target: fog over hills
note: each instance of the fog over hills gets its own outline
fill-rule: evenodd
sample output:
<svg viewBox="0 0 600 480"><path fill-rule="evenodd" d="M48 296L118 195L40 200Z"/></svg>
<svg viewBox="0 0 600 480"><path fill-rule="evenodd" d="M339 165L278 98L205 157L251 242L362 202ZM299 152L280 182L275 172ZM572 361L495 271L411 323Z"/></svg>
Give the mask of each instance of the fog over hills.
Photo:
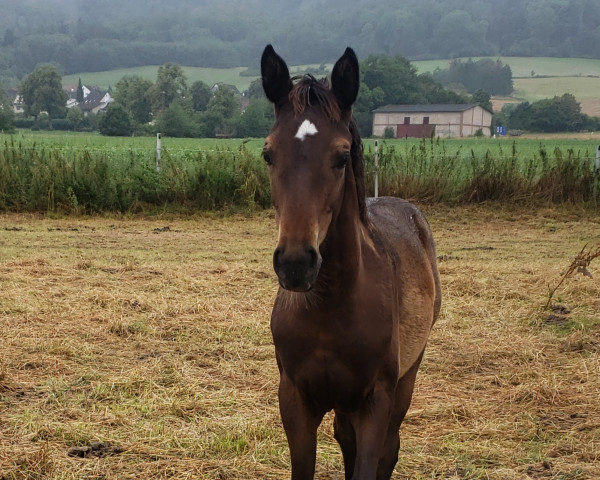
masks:
<svg viewBox="0 0 600 480"><path fill-rule="evenodd" d="M600 58L600 3L596 0L491 0L356 0L350 3L345 0L250 0L244 1L172 0L168 2L152 0L23 0L0 0L0 80L20 79L42 62L54 62L60 65L63 74L174 62L182 65L210 67L256 66L262 49L269 42L292 64L332 62L350 44L362 59L372 53L404 56L413 59L449 58L463 56L498 55L582 57Z"/></svg>

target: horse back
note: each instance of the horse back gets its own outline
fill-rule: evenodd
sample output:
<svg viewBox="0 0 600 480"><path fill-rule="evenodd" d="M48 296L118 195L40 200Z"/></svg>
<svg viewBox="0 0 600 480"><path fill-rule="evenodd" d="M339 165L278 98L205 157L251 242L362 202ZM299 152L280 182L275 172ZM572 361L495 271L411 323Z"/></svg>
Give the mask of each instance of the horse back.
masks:
<svg viewBox="0 0 600 480"><path fill-rule="evenodd" d="M395 302L393 315L398 326L398 336L400 364L400 375L408 370L422 353L430 330L438 316L441 303L441 291L434 240L428 222L416 206L405 200L391 197L367 198L367 209L373 235L379 248L384 250L393 265L394 274Z"/></svg>

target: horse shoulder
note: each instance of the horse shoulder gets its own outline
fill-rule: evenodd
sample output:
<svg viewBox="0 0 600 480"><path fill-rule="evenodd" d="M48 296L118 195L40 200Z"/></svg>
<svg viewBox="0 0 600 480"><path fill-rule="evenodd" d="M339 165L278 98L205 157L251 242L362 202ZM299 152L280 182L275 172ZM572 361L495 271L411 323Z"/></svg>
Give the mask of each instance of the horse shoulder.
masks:
<svg viewBox="0 0 600 480"><path fill-rule="evenodd" d="M435 246L430 228L425 218L416 206L402 199L386 197L369 200L367 205L373 236L379 248L385 251L393 263L395 292L395 317L397 321L400 364L401 374L409 368L423 351L430 331L438 315L441 301L440 285L435 252Z"/></svg>

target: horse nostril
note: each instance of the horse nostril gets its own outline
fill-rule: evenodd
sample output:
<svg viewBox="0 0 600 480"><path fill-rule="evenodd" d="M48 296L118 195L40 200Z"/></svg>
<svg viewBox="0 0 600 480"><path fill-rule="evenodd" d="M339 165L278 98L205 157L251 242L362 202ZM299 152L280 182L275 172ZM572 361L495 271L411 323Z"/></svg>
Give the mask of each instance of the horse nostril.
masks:
<svg viewBox="0 0 600 480"><path fill-rule="evenodd" d="M319 255L317 251L314 247L311 246L307 248L307 252L310 258L310 266L314 268L317 264L318 263Z"/></svg>
<svg viewBox="0 0 600 480"><path fill-rule="evenodd" d="M281 256L283 253L284 249L281 247L277 247L274 252L273 257L273 264L275 267L276 269L279 264Z"/></svg>

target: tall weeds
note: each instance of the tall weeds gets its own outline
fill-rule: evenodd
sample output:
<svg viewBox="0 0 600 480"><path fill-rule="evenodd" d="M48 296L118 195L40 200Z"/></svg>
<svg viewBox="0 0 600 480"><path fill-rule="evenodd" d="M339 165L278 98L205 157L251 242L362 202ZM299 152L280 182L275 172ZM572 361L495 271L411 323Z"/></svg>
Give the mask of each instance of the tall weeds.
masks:
<svg viewBox="0 0 600 480"><path fill-rule="evenodd" d="M127 212L159 207L207 210L229 208L266 208L270 203L270 190L267 170L258 154L247 150L243 144L237 150L223 149L212 152L186 151L173 153L164 150L160 171L156 170L153 152L143 152L115 148L100 152L80 151L37 145L26 147L12 140L0 147L0 211L61 211L83 213L110 211ZM587 203L592 201L594 177L592 156L586 153L557 149L549 153L541 144L535 155L520 155L514 142L509 151L489 151L480 155L437 139L426 139L417 144L398 145L382 143L379 154L379 195L398 196L423 202L467 203L488 201L525 202ZM373 151L365 151L367 190L372 196L375 171Z"/></svg>
<svg viewBox="0 0 600 480"><path fill-rule="evenodd" d="M131 211L151 207L174 206L195 209L219 209L232 207L268 207L270 191L266 169L258 156L250 153L242 145L237 151L225 150L214 152L185 152L176 156L164 150L160 171L156 170L153 154L143 155L132 152L110 151L92 154L87 150L75 152L36 146L25 148L18 144L6 142L0 152L0 211L48 211L61 210L69 212L90 213L106 211Z"/></svg>
<svg viewBox="0 0 600 480"><path fill-rule="evenodd" d="M379 156L379 195L390 195L432 202L461 203L472 203L488 201L521 202L587 203L592 201L594 177L592 155L587 152L576 152L570 149L564 152L558 147L550 155L541 144L534 155L520 155L513 141L508 153L501 148L496 152L487 150L484 155L478 155L474 151L464 152L461 146L451 152L443 141L430 139L421 141L418 147L413 144L403 151L399 151L397 146L383 144ZM368 185L373 185L374 165L374 152L366 152Z"/></svg>

